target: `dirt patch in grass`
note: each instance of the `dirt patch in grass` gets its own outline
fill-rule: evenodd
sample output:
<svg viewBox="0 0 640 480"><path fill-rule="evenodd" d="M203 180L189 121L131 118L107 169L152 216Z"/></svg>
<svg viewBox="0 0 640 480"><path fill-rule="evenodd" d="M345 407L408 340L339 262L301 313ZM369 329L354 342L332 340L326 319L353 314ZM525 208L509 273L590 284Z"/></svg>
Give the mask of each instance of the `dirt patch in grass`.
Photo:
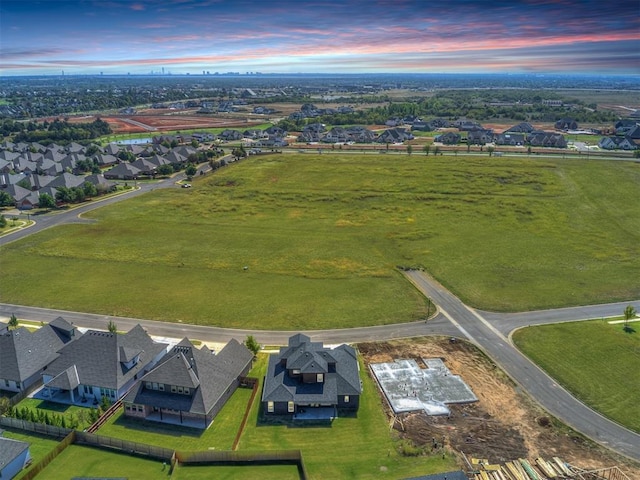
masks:
<svg viewBox="0 0 640 480"><path fill-rule="evenodd" d="M602 468L617 465L631 478L640 478L640 466L629 461L577 434L550 417L517 388L509 378L471 344L461 341L451 344L447 338L423 338L425 339L359 344L358 347L367 365L371 363L390 362L396 359L418 359L430 357L441 357L451 372L461 376L479 399L477 403L450 406L451 416L429 416L422 412L406 413L397 416L393 426L401 436L419 446L436 449L444 445L459 454L464 453L467 457L486 458L492 463L502 463L520 458L534 459L539 456L546 458L557 456L574 465L584 469ZM391 423L393 413L385 399L384 404Z"/></svg>

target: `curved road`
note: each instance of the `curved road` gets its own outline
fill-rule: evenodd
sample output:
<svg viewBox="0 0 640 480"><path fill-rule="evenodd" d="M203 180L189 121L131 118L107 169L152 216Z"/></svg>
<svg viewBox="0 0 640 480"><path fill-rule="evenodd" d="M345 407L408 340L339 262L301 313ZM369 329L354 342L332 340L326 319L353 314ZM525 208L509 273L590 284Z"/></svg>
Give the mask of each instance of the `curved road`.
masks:
<svg viewBox="0 0 640 480"><path fill-rule="evenodd" d="M346 329L306 331L312 339L330 344L375 341L431 335L464 336L480 348L533 398L550 413L591 439L637 461L640 461L640 435L633 432L605 418L576 399L514 347L509 337L514 330L522 326L615 316L619 316L626 305L631 304L640 311L640 301L508 314L477 311L467 306L435 280L420 271L409 271L404 274L424 295L432 299L439 307L439 313L427 322L418 322ZM225 342L232 338L241 340L252 334L264 345L284 345L290 335L297 332L248 330L181 324L122 317L115 317L7 304L0 304L0 315L8 317L13 313L19 318L48 322L60 315L79 326L90 328L106 329L110 319L115 322L119 329L127 330L139 323L153 335L176 338L188 337L213 342ZM35 225L0 237L0 246L56 225L81 221L78 216L90 210L156 189L170 187L183 176L178 176L153 184L141 184L137 190L84 205L62 213L38 217Z"/></svg>

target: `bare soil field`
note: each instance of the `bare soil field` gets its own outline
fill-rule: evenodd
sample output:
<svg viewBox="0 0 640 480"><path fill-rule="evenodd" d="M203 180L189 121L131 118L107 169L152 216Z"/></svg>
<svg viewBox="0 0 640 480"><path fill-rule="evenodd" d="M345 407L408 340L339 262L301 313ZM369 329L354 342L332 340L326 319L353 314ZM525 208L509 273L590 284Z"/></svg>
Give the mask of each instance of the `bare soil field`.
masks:
<svg viewBox="0 0 640 480"><path fill-rule="evenodd" d="M156 115L113 116L103 117L101 118L109 123L114 133L136 133L148 131L161 132L165 131L186 130L209 128L223 128L232 127L249 128L253 125L264 123L260 120L251 120L235 118L227 118L206 116L186 115Z"/></svg>
<svg viewBox="0 0 640 480"><path fill-rule="evenodd" d="M413 359L422 364L422 358L433 357L442 358L451 372L462 377L480 400L476 403L450 406L451 416L428 416L424 413L414 412L398 415L393 426L402 438L410 440L417 446L437 449L441 444L460 455L488 459L490 463L502 463L520 458L534 459L540 456L547 458L557 456L571 464L584 469L593 469L618 466L631 478L640 478L640 466L598 445L566 427L550 417L528 397L498 368L474 346L464 341L450 342L448 338L426 337L421 339L359 344L358 348L368 367L370 363L390 362L396 359ZM394 414L384 398L384 404L391 423Z"/></svg>

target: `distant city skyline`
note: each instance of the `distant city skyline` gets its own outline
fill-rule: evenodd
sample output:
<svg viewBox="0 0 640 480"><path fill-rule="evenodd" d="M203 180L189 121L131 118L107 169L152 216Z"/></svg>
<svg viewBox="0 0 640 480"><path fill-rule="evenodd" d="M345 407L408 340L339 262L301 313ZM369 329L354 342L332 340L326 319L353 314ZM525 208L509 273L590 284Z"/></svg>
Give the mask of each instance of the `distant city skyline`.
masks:
<svg viewBox="0 0 640 480"><path fill-rule="evenodd" d="M150 0L39 0L1 0L0 5L0 75L119 74L192 74L237 72L288 73L517 73L640 74L640 0L601 1L537 0L480 2L468 0L445 1L439 0L331 0L266 2L215 0L173 0L169 2Z"/></svg>

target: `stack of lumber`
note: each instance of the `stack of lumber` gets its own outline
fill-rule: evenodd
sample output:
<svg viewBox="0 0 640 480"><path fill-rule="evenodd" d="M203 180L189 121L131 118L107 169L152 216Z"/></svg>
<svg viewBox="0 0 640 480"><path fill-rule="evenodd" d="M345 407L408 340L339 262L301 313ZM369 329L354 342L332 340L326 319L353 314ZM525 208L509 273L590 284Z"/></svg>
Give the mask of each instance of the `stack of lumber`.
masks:
<svg viewBox="0 0 640 480"><path fill-rule="evenodd" d="M490 465L486 459L472 459L471 463L475 470L474 476L474 480L553 480L574 477L573 473L569 468L566 463L556 456L551 460L546 460L541 457L537 457L534 463L522 458L516 460L507 462L503 465Z"/></svg>

